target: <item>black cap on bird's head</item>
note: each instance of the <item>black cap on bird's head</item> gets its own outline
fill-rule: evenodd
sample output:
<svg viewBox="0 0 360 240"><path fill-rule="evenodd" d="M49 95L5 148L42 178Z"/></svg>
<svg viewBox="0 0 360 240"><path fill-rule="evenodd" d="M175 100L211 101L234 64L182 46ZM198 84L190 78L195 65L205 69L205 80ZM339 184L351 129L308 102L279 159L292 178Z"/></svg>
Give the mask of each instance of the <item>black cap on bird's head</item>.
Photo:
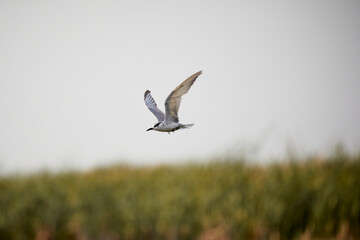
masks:
<svg viewBox="0 0 360 240"><path fill-rule="evenodd" d="M153 127L146 130L147 131L154 130L155 127L160 126L158 125L162 122L159 122L155 124L154 125Z"/></svg>

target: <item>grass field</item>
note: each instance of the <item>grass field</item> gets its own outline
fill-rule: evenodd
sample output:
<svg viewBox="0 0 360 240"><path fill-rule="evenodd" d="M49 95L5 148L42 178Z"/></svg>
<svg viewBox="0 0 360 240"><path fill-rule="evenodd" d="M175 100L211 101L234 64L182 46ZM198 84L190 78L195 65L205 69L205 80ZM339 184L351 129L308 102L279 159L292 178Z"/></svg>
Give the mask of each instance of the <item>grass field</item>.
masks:
<svg viewBox="0 0 360 240"><path fill-rule="evenodd" d="M48 173L41 173L24 176L0 176L0 239L8 240L17 239L82 239L122 239L126 240L141 239L198 239L203 240L224 239L360 239L360 156L350 156L342 151L337 151L332 156L322 159L315 157L281 160L265 166L249 164L239 159L234 158L198 164L187 164L174 166L138 167L115 166L86 172Z"/></svg>

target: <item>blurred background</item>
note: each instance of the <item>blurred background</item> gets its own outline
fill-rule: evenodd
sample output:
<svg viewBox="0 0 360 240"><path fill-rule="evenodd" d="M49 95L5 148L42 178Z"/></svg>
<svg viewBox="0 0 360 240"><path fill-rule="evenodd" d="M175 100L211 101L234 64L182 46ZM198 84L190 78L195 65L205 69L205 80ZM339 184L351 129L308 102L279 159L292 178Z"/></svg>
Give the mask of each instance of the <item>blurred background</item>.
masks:
<svg viewBox="0 0 360 240"><path fill-rule="evenodd" d="M20 1L0 1L0 207L9 210L0 212L0 239L281 239L321 237L359 238L360 207L359 159L360 139L360 1L319 0L315 1L172 1ZM191 129L170 134L144 131L157 121L144 104L143 95L148 88L162 110L168 94L187 77L200 70L204 70L182 102L179 114L181 123L196 123Z"/></svg>
<svg viewBox="0 0 360 240"><path fill-rule="evenodd" d="M41 169L88 169L98 165L123 162L137 164L176 163L180 161L206 158L240 145L245 149L257 144L256 159L263 162L284 155L287 143L293 145L302 153L325 153L339 141L351 152L357 152L360 145L360 67L360 1L323 1L225 1L197 1L177 3L173 1L146 2L142 1L69 2L57 1L1 1L0 76L0 168L2 172L26 172ZM187 77L200 70L204 71L188 94L184 96L179 115L182 122L196 124L190 131L181 131L171 135L144 131L157 121L144 105L143 94L148 88L162 110L168 94Z"/></svg>

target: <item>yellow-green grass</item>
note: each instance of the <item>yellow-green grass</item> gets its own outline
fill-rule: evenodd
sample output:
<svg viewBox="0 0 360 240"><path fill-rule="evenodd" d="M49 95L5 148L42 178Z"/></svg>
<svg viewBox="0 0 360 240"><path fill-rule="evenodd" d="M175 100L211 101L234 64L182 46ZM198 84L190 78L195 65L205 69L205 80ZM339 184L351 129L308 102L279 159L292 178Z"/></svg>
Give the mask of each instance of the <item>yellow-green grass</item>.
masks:
<svg viewBox="0 0 360 240"><path fill-rule="evenodd" d="M236 158L206 163L151 167L137 167L115 166L85 172L49 173L41 173L24 176L4 176L0 178L0 239L151 239L210 239L218 235L220 239L296 239L306 236L324 239L335 237L360 238L360 156L349 156L344 153L337 153L325 159L313 157L302 159L275 162L265 166L250 164Z"/></svg>

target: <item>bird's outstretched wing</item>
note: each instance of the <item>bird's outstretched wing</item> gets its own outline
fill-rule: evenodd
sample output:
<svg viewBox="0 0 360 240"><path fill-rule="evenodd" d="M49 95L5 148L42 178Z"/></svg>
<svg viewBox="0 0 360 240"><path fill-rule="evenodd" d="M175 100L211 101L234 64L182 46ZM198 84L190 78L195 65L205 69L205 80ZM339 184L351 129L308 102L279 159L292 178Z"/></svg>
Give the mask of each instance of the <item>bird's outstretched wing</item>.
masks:
<svg viewBox="0 0 360 240"><path fill-rule="evenodd" d="M154 99L152 97L149 90L147 90L144 95L144 99L145 103L148 108L156 117L158 121L159 122L160 122L164 121L165 117L164 113L158 108L156 103Z"/></svg>
<svg viewBox="0 0 360 240"><path fill-rule="evenodd" d="M175 122L175 123L179 122L178 113L178 112L180 105L182 96L187 93L199 75L203 73L200 71L192 75L184 81L170 93L165 102L166 123L167 122Z"/></svg>

